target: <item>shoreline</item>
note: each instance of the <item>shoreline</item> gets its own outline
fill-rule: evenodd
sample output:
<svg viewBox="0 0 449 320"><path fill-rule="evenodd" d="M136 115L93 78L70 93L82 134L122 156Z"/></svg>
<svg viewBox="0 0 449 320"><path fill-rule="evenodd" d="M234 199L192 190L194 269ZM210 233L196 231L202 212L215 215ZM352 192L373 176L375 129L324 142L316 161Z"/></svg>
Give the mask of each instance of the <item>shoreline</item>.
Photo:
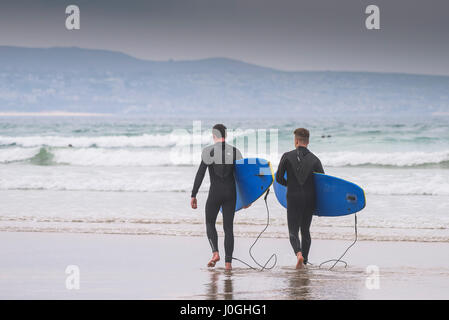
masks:
<svg viewBox="0 0 449 320"><path fill-rule="evenodd" d="M198 200L201 208L196 211L186 207L188 197L172 192L123 192L119 193L106 191L1 190L0 196L3 200L4 209L0 221L0 231L11 231L72 232L118 234L204 236L204 209L207 193L199 193ZM417 196L381 196L371 195L369 206L357 215L358 241L417 242L449 242L449 233L446 226L449 221L446 214L449 207L444 196L433 197ZM353 241L354 237L354 214L339 218L314 217L311 229L312 239ZM237 212L234 223L234 235L240 238L255 238L266 225L267 215L263 201L256 201L250 209ZM268 197L268 203L270 210L270 224L262 238L284 239L288 233L285 216L285 210L279 206L275 197ZM44 173L63 177L65 173L64 168L40 168ZM18 170L9 171L3 170L5 184ZM174 170L171 177L188 174L188 170ZM222 236L222 216L217 217L218 232ZM98 179L116 175L116 169L101 175ZM129 176L138 178L141 169L129 172ZM25 166L20 175L34 175ZM83 170L81 177L89 178L91 170ZM424 215L421 208L432 207L435 209ZM152 179L152 174L142 180Z"/></svg>
<svg viewBox="0 0 449 320"><path fill-rule="evenodd" d="M148 232L129 232L111 231L107 232L101 231L96 232L79 230L75 231L59 230L32 230L32 227L28 230L15 230L13 229L9 230L0 228L0 233L33 233L56 234L61 234L68 235L72 234L91 235L103 235L126 236L137 236L172 237L184 237L203 238L207 235L194 233L190 234L177 234L167 233L167 234L155 232L154 233ZM360 234L356 243L362 242L385 243L403 243L412 244L416 243L429 244L448 244L448 242L443 240L434 241L432 240L425 240L393 239L395 240L387 239L382 239L376 240L360 238ZM350 238L346 239L340 238L314 238L312 235L312 240L317 241L338 241L350 243L354 240ZM234 234L234 238L239 239L255 240L257 235L253 236ZM262 235L259 239L285 240L288 236L282 237L266 236ZM218 236L222 238L225 234L218 228L223 225L217 222L217 228ZM238 225L237 222L234 226Z"/></svg>

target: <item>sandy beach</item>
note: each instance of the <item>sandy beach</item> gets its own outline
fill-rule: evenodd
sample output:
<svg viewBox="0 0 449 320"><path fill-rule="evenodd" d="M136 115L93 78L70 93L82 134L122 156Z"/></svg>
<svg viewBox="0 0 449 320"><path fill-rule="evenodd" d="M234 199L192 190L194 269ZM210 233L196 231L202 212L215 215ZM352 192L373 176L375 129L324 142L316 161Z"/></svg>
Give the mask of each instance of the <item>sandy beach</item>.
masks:
<svg viewBox="0 0 449 320"><path fill-rule="evenodd" d="M273 239L263 238L254 249L253 254L263 263L272 253L277 253L278 263L274 270L257 271L251 270L238 262L234 262L234 270L229 273L224 271L222 260L214 270L204 267L210 255L207 240L201 237L133 235L84 234L78 233L0 232L0 299L7 299L449 299L449 268L448 243L392 242L359 241L344 258L350 265L346 268L339 266L331 271L318 267L318 263L338 256L350 242L338 240L314 240L310 260L314 265L299 271L293 269L294 261L287 239ZM79 267L80 289L66 289L66 267L72 265ZM235 256L250 262L247 250L253 239L237 238ZM369 289L373 273L367 273L367 266L378 266L378 288Z"/></svg>

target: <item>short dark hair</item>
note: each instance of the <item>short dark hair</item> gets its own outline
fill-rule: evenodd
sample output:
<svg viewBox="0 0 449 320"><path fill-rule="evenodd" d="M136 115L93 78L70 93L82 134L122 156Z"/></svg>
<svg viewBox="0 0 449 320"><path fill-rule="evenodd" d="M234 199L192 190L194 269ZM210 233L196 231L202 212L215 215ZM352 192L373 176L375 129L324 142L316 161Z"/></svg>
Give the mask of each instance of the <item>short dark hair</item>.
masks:
<svg viewBox="0 0 449 320"><path fill-rule="evenodd" d="M309 143L310 131L304 128L296 128L294 132L295 138L304 143L308 144Z"/></svg>
<svg viewBox="0 0 449 320"><path fill-rule="evenodd" d="M222 124L215 124L212 130L213 135L214 135L218 138L226 138L226 132L227 128Z"/></svg>

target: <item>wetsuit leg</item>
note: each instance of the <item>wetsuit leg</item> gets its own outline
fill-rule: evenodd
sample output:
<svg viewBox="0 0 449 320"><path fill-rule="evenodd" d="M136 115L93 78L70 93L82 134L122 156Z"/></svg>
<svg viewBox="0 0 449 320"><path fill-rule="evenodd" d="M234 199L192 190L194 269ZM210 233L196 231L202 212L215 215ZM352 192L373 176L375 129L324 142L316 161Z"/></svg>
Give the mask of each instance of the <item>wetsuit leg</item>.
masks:
<svg viewBox="0 0 449 320"><path fill-rule="evenodd" d="M311 244L311 240L310 229L311 224L313 215L313 211L309 209L307 210L303 210L300 215L300 227L301 233L302 249L302 254L304 258L304 263L308 263L308 256Z"/></svg>
<svg viewBox="0 0 449 320"><path fill-rule="evenodd" d="M300 213L298 205L296 200L292 197L287 197L287 217L289 236L290 242L294 252L296 256L296 254L301 251L301 243L299 239L300 219Z"/></svg>
<svg viewBox="0 0 449 320"><path fill-rule="evenodd" d="M234 221L235 212L236 196L232 196L225 200L222 205L223 211L223 222L224 238L225 258L225 262L232 262L232 258L234 247L233 221Z"/></svg>
<svg viewBox="0 0 449 320"><path fill-rule="evenodd" d="M220 203L213 194L209 193L205 208L206 214L205 221L206 219L206 231L209 242L211 246L212 252L218 252L218 237L215 225L218 213L221 205Z"/></svg>

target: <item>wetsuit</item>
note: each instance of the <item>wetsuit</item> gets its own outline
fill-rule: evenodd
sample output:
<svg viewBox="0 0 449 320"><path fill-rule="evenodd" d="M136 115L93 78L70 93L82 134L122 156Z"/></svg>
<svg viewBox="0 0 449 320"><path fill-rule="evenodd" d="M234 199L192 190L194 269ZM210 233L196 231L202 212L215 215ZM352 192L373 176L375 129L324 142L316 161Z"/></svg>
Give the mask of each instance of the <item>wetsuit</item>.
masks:
<svg viewBox="0 0 449 320"><path fill-rule="evenodd" d="M235 160L241 159L242 155L238 149L224 142L218 142L211 146L205 148L202 153L202 160L196 175L192 192L191 197L196 197L197 193L202 182L207 168L209 169L210 183L209 192L205 207L206 215L206 226L207 236L213 252L218 251L218 237L215 225L217 217L220 207L222 207L223 219L223 226L225 237L224 241L225 255L225 262L232 262L232 257L234 246L233 223L235 211L236 199L236 193L234 173L234 164Z"/></svg>
<svg viewBox="0 0 449 320"><path fill-rule="evenodd" d="M315 206L316 197L315 192L315 183L312 172L324 173L321 161L305 147L300 147L284 154L281 159L276 176L276 181L281 184L287 187L287 217L290 242L295 253L301 252L304 258L304 263L307 263L311 242L310 231L310 227ZM286 171L287 173L287 181L283 178ZM301 242L298 235L300 229L301 233Z"/></svg>

